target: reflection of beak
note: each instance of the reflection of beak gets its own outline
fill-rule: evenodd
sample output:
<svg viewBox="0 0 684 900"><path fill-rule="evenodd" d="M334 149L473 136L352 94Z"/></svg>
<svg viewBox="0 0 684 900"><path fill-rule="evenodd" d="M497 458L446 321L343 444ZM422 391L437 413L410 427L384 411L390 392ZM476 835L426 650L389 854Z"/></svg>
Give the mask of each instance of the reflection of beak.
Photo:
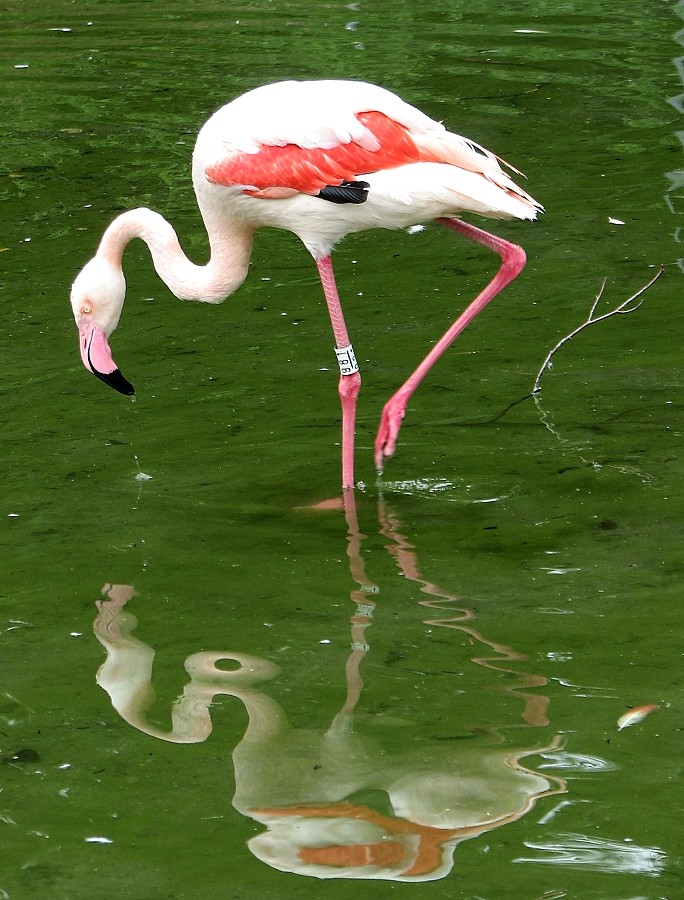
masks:
<svg viewBox="0 0 684 900"><path fill-rule="evenodd" d="M100 379L114 389L125 395L133 395L135 392L133 387L122 374L116 365L112 357L107 338L103 330L88 320L82 320L79 326L79 333L81 357L85 367Z"/></svg>

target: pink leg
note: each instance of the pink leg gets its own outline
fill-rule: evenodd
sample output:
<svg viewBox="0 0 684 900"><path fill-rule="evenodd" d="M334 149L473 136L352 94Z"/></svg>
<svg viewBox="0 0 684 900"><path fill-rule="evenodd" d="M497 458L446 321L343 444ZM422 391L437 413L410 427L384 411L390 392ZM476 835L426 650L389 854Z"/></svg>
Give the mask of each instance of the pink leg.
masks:
<svg viewBox="0 0 684 900"><path fill-rule="evenodd" d="M501 267L490 283L471 303L436 344L406 381L387 402L383 410L375 446L375 461L378 472L382 472L384 460L394 454L397 438L409 399L430 369L463 330L487 304L523 270L527 258L522 248L459 219L439 218L437 222L469 238L498 253L502 260Z"/></svg>
<svg viewBox="0 0 684 900"><path fill-rule="evenodd" d="M361 383L361 379L347 331L337 289L330 256L315 260L317 265L331 320L335 340L336 352L341 373L338 389L342 408L342 475L343 489L354 488L354 450L356 407Z"/></svg>

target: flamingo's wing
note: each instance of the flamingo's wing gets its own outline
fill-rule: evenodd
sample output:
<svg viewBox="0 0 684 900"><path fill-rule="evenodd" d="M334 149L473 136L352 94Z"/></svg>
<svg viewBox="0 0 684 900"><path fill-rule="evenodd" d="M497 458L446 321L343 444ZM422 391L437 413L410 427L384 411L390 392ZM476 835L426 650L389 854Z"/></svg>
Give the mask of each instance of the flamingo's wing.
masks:
<svg viewBox="0 0 684 900"><path fill-rule="evenodd" d="M261 144L256 152L233 152L205 168L206 175L213 182L227 186L236 185L250 185L249 194L257 191L262 194L275 188L289 189L293 192L316 194L328 186L354 182L361 175L420 161L423 157L408 129L378 111L359 113L356 118L364 128L363 142L356 140L337 142L333 147L303 147L294 142L280 146Z"/></svg>
<svg viewBox="0 0 684 900"><path fill-rule="evenodd" d="M364 175L417 162L443 163L480 174L508 192L527 198L526 194L502 170L496 156L472 141L447 131L444 127L384 89L357 82L329 82L299 83L287 82L255 89L222 109L208 124L212 150L203 160L205 176L212 182L229 187L242 187L245 193L264 198L281 198L298 193L317 194L332 186L355 186Z"/></svg>

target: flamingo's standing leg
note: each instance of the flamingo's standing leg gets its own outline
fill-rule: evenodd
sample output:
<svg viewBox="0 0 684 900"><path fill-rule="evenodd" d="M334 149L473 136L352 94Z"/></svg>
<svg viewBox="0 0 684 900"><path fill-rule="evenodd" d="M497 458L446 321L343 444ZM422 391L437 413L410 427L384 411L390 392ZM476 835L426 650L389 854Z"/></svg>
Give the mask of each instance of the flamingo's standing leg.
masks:
<svg viewBox="0 0 684 900"><path fill-rule="evenodd" d="M525 265L526 255L522 248L459 219L439 218L437 222L477 242L499 254L502 261L500 268L492 280L455 321L415 370L384 406L375 445L375 462L378 473L382 472L384 460L394 454L397 438L409 399L430 369L463 330L489 302L520 274Z"/></svg>
<svg viewBox="0 0 684 900"><path fill-rule="evenodd" d="M355 356L349 339L336 284L330 255L322 258L317 258L316 262L329 312L335 340L335 349L341 373L338 387L342 411L342 472L343 488L349 489L354 487L354 453L356 406L361 384L361 378Z"/></svg>

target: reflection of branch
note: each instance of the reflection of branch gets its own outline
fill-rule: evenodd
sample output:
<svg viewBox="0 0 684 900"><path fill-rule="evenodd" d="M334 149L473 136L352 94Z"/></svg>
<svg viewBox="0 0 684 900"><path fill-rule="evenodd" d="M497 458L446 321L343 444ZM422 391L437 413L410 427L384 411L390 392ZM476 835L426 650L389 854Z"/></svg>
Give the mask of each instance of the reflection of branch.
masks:
<svg viewBox="0 0 684 900"><path fill-rule="evenodd" d="M644 300L643 295L657 280L664 270L664 266L661 264L656 274L650 281L631 296L616 307L598 316L594 315L606 285L607 278L604 279L586 320L557 343L548 354L538 373L531 394L537 394L541 388L541 379L545 371L551 368L551 360L554 354L565 344L590 325L595 324L617 314L626 314L637 310L642 304Z"/></svg>

